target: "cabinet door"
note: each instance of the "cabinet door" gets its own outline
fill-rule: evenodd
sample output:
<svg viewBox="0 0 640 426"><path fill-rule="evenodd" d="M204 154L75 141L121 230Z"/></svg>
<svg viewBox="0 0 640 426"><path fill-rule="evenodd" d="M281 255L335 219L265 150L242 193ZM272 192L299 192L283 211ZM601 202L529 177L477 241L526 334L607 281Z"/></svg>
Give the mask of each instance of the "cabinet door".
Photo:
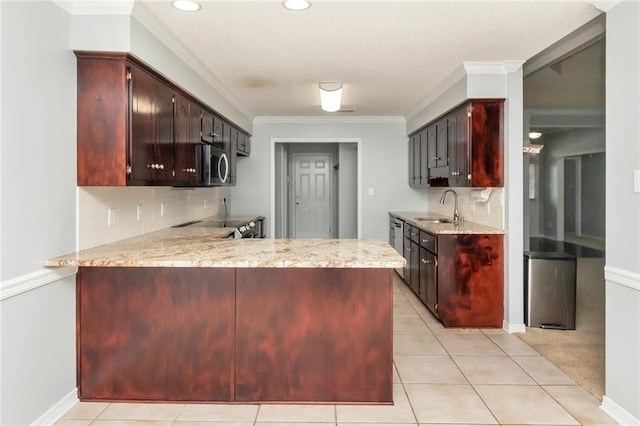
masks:
<svg viewBox="0 0 640 426"><path fill-rule="evenodd" d="M229 185L235 185L237 176L236 177L237 165L237 154L239 137L239 133L237 129L231 126L230 131L230 144L229 167L230 168L229 175Z"/></svg>
<svg viewBox="0 0 640 426"><path fill-rule="evenodd" d="M429 159L428 142L428 130L423 130L420 134L420 166L419 170L420 182L419 181L420 186L429 186L429 176L428 163Z"/></svg>
<svg viewBox="0 0 640 426"><path fill-rule="evenodd" d="M415 135L414 134L413 157L414 183L414 186L419 186L421 182L421 150L420 135L419 133Z"/></svg>
<svg viewBox="0 0 640 426"><path fill-rule="evenodd" d="M191 102L180 94L175 94L175 105L174 123L175 141L174 149L175 155L175 172L174 183L182 185L197 184L196 155L196 151L195 144L199 143L200 139L200 121L201 111L199 107Z"/></svg>
<svg viewBox="0 0 640 426"><path fill-rule="evenodd" d="M445 118L436 123L436 148L434 157L432 161L435 161L435 167L444 167L448 165L448 132L447 119Z"/></svg>
<svg viewBox="0 0 640 426"><path fill-rule="evenodd" d="M156 136L154 148L154 162L156 166L154 180L157 183L168 183L173 181L174 173L174 155L173 148L174 136L173 127L174 105L174 94L172 89L158 80L156 80L155 103L156 127Z"/></svg>
<svg viewBox="0 0 640 426"><path fill-rule="evenodd" d="M437 165L437 130L436 125L432 125L426 129L427 143L427 154L428 154L427 158L427 162L428 168L435 168Z"/></svg>
<svg viewBox="0 0 640 426"><path fill-rule="evenodd" d="M409 186L415 186L415 177L414 158L414 154L415 136L411 136L408 141L408 182Z"/></svg>
<svg viewBox="0 0 640 426"><path fill-rule="evenodd" d="M412 240L410 243L411 250L410 255L410 264L411 262L410 270L411 282L410 286L413 291L416 295L419 295L420 289L420 248L417 242Z"/></svg>
<svg viewBox="0 0 640 426"><path fill-rule="evenodd" d="M465 106L452 113L448 118L449 157L449 167L450 171L449 180L449 186L460 187L468 186L470 184L469 175L470 172L469 167L469 134L468 130L469 122L468 114L469 110L469 106Z"/></svg>
<svg viewBox="0 0 640 426"><path fill-rule="evenodd" d="M223 122L219 117L215 116L213 116L213 131L211 135L212 139L212 142L221 143L223 142Z"/></svg>
<svg viewBox="0 0 640 426"><path fill-rule="evenodd" d="M131 106L129 163L131 167L131 181L135 184L149 184L152 180L152 173L154 161L155 123L155 78L140 68L131 65L130 70L131 77L129 81L130 105Z"/></svg>
<svg viewBox="0 0 640 426"><path fill-rule="evenodd" d="M421 281L424 281L424 294L420 295L429 310L438 318L437 305L437 260L436 255L423 248L421 251Z"/></svg>
<svg viewBox="0 0 640 426"><path fill-rule="evenodd" d="M202 142L207 143L214 143L214 119L213 114L208 111L202 111L201 121L201 125L200 138Z"/></svg>
<svg viewBox="0 0 640 426"><path fill-rule="evenodd" d="M471 164L472 186L479 187L500 187L504 186L503 119L503 100L491 100L489 101L474 101L471 105L471 114L469 128L470 152Z"/></svg>
<svg viewBox="0 0 640 426"><path fill-rule="evenodd" d="M403 276L406 283L411 287L411 241L406 235L403 240L403 256L405 260L405 265L403 271Z"/></svg>

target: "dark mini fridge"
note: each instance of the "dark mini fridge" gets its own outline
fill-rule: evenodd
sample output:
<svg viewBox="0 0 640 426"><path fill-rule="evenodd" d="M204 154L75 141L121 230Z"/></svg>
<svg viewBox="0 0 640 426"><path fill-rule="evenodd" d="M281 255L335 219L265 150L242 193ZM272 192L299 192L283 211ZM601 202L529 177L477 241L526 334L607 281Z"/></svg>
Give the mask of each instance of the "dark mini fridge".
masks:
<svg viewBox="0 0 640 426"><path fill-rule="evenodd" d="M576 257L568 254L556 252L524 252L525 324L532 327L568 330L575 330L576 304Z"/></svg>

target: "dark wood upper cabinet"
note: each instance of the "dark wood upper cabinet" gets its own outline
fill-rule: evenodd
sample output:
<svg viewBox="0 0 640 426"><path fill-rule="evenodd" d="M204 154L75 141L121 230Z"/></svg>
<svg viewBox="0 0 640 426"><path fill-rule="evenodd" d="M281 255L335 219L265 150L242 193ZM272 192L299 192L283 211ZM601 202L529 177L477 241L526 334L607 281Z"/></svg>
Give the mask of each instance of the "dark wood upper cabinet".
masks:
<svg viewBox="0 0 640 426"><path fill-rule="evenodd" d="M188 186L197 184L197 177L200 172L200 163L197 159L196 154L196 144L200 143L201 135L201 123L202 109L196 104L192 102L182 95L176 94L174 97L174 139L175 179L176 183Z"/></svg>
<svg viewBox="0 0 640 426"><path fill-rule="evenodd" d="M127 145L130 140L130 129L129 125L132 102L127 81L127 65L124 54L114 54L97 57L79 57L77 65L77 181L80 186L118 185L123 186L127 184L127 171L131 169L127 155L129 150Z"/></svg>
<svg viewBox="0 0 640 426"><path fill-rule="evenodd" d="M420 152L421 162L427 161L428 184L416 185L412 186L489 187L504 187L503 130L503 100L471 100L444 115L409 137L421 134L426 139L427 156ZM410 151L410 165L415 161L416 151Z"/></svg>
<svg viewBox="0 0 640 426"><path fill-rule="evenodd" d="M140 185L197 186L199 167L195 145L202 143L223 142L225 129L222 119L201 102L133 56L125 53L91 52L76 51L77 61L77 182L79 186L115 186ZM231 129L239 130L227 122L227 136L225 143L231 146ZM248 146L249 137L243 133L243 148ZM243 150L243 155L248 155L248 148Z"/></svg>
<svg viewBox="0 0 640 426"><path fill-rule="evenodd" d="M239 131L238 134L238 142L237 151L238 155L243 156L249 156L251 151L250 137Z"/></svg>

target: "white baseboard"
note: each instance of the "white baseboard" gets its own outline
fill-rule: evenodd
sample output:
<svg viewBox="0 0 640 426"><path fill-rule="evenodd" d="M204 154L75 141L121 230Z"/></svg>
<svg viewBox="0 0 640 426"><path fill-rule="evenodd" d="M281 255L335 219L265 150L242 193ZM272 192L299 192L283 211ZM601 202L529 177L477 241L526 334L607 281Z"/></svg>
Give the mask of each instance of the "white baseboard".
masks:
<svg viewBox="0 0 640 426"><path fill-rule="evenodd" d="M40 270L0 282L0 300L3 300L60 280L77 273L78 268L74 266L67 266Z"/></svg>
<svg viewBox="0 0 640 426"><path fill-rule="evenodd" d="M524 333L526 332L526 328L525 324L510 324L506 319L504 320L503 321L503 330L508 333L510 334L517 333Z"/></svg>
<svg viewBox="0 0 640 426"><path fill-rule="evenodd" d="M605 266L604 271L605 280L634 289L640 291L640 274L609 266Z"/></svg>
<svg viewBox="0 0 640 426"><path fill-rule="evenodd" d="M606 396L603 396L602 404L600 408L617 422L621 425L626 426L635 426L640 425L640 419L636 418L627 411Z"/></svg>
<svg viewBox="0 0 640 426"><path fill-rule="evenodd" d="M38 419L32 423L32 426L46 426L53 425L78 402L77 392L77 388L75 388L42 415Z"/></svg>

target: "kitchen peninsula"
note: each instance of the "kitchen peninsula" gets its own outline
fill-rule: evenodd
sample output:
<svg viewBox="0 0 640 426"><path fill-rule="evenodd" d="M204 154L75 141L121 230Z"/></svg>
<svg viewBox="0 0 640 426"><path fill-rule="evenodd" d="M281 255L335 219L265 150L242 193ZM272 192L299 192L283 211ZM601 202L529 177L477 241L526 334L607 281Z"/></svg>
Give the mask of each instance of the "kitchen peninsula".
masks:
<svg viewBox="0 0 640 426"><path fill-rule="evenodd" d="M320 240L226 239L224 229L189 227L167 229L47 260L45 266L77 266L77 362L79 398L84 401L295 402L392 404L392 353L393 269L404 266L404 259L383 240Z"/></svg>

